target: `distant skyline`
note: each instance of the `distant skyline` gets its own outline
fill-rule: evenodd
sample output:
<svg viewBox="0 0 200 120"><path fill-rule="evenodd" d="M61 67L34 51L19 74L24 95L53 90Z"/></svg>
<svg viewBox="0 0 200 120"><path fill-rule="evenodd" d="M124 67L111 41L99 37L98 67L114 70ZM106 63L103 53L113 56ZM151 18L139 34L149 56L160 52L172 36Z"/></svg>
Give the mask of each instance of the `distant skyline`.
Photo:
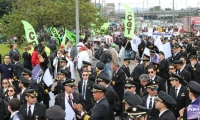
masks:
<svg viewBox="0 0 200 120"><path fill-rule="evenodd" d="M148 9L147 8L147 1L148 1L148 8L154 7L155 6L159 6L159 0L108 0L103 0L103 3L105 1L107 3L115 3L115 9L118 10L119 8L119 3L121 3L122 5L120 5L120 9L124 9L123 6L123 5L124 4L128 5L132 8L143 8L143 1L144 1L144 8ZM200 7L200 0L174 0L174 9L176 10L185 9L186 7L187 6L187 8L190 7ZM167 8L172 8L172 4L173 0L160 0L161 6L162 9ZM96 0L96 1L98 4L99 0ZM95 0L92 0L93 3ZM99 1L101 2L102 2L102 0ZM187 5L185 4L187 3Z"/></svg>

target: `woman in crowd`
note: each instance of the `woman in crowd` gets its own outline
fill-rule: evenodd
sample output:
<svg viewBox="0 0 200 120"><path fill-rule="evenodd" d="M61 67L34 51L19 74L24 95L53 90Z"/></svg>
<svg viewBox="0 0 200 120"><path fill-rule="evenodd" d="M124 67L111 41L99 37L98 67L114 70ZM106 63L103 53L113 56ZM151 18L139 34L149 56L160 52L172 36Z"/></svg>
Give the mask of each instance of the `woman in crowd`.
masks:
<svg viewBox="0 0 200 120"><path fill-rule="evenodd" d="M11 47L10 48L9 55L11 59L11 63L14 64L13 59L12 61L12 57L14 54L18 54L20 57L20 54L18 50L17 49L17 44L13 44L9 46Z"/></svg>
<svg viewBox="0 0 200 120"><path fill-rule="evenodd" d="M8 102L12 99L15 98L17 98L17 95L15 86L9 86L7 90L7 94L5 98L3 99Z"/></svg>
<svg viewBox="0 0 200 120"><path fill-rule="evenodd" d="M10 83L8 79L3 79L2 84L3 87L0 88L0 98L4 99L7 94L8 88L11 84Z"/></svg>
<svg viewBox="0 0 200 120"><path fill-rule="evenodd" d="M43 71L45 72L48 67L48 63L49 63L47 55L45 51L45 46L41 46L40 50L39 51L39 55L41 55L44 60L45 61L40 61L40 65Z"/></svg>
<svg viewBox="0 0 200 120"><path fill-rule="evenodd" d="M60 58L61 60L64 56L60 50L57 51L57 56L55 57L53 61L53 65L55 69L54 72L55 77L60 69Z"/></svg>
<svg viewBox="0 0 200 120"><path fill-rule="evenodd" d="M24 68L26 68L30 70L32 70L31 57L31 56L28 52L28 47L25 47L24 49L25 51L22 55L22 56L24 60L23 64L24 66Z"/></svg>

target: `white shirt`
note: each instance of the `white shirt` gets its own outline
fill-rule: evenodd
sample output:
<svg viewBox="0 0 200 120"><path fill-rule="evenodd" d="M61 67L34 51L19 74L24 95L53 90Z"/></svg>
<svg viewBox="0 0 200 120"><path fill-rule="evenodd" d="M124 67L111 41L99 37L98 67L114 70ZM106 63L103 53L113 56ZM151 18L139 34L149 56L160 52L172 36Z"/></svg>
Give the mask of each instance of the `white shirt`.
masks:
<svg viewBox="0 0 200 120"><path fill-rule="evenodd" d="M4 90L4 94L6 92L8 88L2 89Z"/></svg>
<svg viewBox="0 0 200 120"><path fill-rule="evenodd" d="M82 89L82 95L83 95L84 99L85 101L86 99L86 88L88 80L83 80ZM85 94L84 95L83 94L83 90L85 89ZM85 83L85 88L84 87L83 89L84 85Z"/></svg>
<svg viewBox="0 0 200 120"><path fill-rule="evenodd" d="M10 117L11 118L18 112L20 111L16 111L12 113Z"/></svg>
<svg viewBox="0 0 200 120"><path fill-rule="evenodd" d="M177 98L181 87L181 85L177 88L175 86L175 91L177 89L177 96L176 94Z"/></svg>
<svg viewBox="0 0 200 120"><path fill-rule="evenodd" d="M180 70L180 73L184 68L183 66Z"/></svg>
<svg viewBox="0 0 200 120"><path fill-rule="evenodd" d="M150 79L154 80L156 76L156 75L152 78L150 78Z"/></svg>
<svg viewBox="0 0 200 120"><path fill-rule="evenodd" d="M68 47L68 50L67 50L69 53L70 54L72 47Z"/></svg>
<svg viewBox="0 0 200 120"><path fill-rule="evenodd" d="M146 105L148 109L149 108L150 98L152 98L152 108L153 108L155 96L152 96L148 95L147 101Z"/></svg>
<svg viewBox="0 0 200 120"><path fill-rule="evenodd" d="M30 107L31 111L31 113L32 115L34 110L35 104L31 105L31 109ZM29 107L28 103L27 106L27 114L28 116Z"/></svg>
<svg viewBox="0 0 200 120"><path fill-rule="evenodd" d="M70 94L65 93L65 97L66 99L64 100L68 100L64 102L68 102L69 101L69 97L68 96L70 95L71 100L73 100L73 94L72 93ZM73 102L74 101L72 101L72 102Z"/></svg>
<svg viewBox="0 0 200 120"><path fill-rule="evenodd" d="M90 61L89 56L87 52L88 51L80 51L82 52L78 53L78 65L77 66L79 70L81 69L82 65L82 61L86 61L89 62Z"/></svg>
<svg viewBox="0 0 200 120"><path fill-rule="evenodd" d="M159 117L166 111L169 109L165 109L164 111L160 112Z"/></svg>
<svg viewBox="0 0 200 120"><path fill-rule="evenodd" d="M26 88L24 89L22 89L21 94L23 94L23 92L24 92Z"/></svg>

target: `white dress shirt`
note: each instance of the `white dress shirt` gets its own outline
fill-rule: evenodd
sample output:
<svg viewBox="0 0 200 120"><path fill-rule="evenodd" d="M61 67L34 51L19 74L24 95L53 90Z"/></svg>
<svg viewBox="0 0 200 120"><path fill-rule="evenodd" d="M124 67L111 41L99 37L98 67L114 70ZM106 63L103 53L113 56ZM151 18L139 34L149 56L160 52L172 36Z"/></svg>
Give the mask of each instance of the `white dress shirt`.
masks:
<svg viewBox="0 0 200 120"><path fill-rule="evenodd" d="M32 115L35 107L35 104L31 105L31 106L30 110L31 108L31 113ZM28 116L29 107L30 105L27 104L27 114Z"/></svg>
<svg viewBox="0 0 200 120"><path fill-rule="evenodd" d="M23 94L23 93L26 89L25 87L23 90L22 88L21 94Z"/></svg>
<svg viewBox="0 0 200 120"><path fill-rule="evenodd" d="M88 80L83 80L82 89L82 95L83 95L84 99L85 101L86 99L86 90L87 86L86 88ZM83 94L83 90L85 89L85 94L84 95ZM85 88L84 87L83 89L84 85L85 83Z"/></svg>
<svg viewBox="0 0 200 120"><path fill-rule="evenodd" d="M177 89L177 96L176 94L177 98L181 87L181 85L177 88L175 86L175 91Z"/></svg>
<svg viewBox="0 0 200 120"><path fill-rule="evenodd" d="M152 108L153 108L155 96L152 96L148 95L147 101L146 105L148 109L149 108L150 98L152 98Z"/></svg>
<svg viewBox="0 0 200 120"><path fill-rule="evenodd" d="M82 52L78 53L78 65L77 66L79 70L81 69L82 65L82 61L86 61L89 62L90 61L89 56L87 52L88 51L80 51Z"/></svg>
<svg viewBox="0 0 200 120"><path fill-rule="evenodd" d="M156 76L156 74L153 78L149 78L152 80L154 80Z"/></svg>

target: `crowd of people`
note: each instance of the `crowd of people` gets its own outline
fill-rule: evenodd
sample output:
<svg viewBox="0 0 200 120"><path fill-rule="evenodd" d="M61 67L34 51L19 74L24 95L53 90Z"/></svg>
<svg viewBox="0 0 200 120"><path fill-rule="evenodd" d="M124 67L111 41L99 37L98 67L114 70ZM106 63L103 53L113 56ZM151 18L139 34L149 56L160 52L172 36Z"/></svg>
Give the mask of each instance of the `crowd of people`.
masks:
<svg viewBox="0 0 200 120"><path fill-rule="evenodd" d="M114 43L110 44L102 43L95 43L97 47L95 50L91 49L91 42L80 38L79 43L73 46L73 42L69 40L66 45L61 45L59 50L56 49L56 45L50 40L50 45L46 46L44 41L40 40L38 46L33 46L33 43L28 43L24 53L20 54L15 44L11 45L9 53L4 56L4 62L0 66L1 79L0 98L0 120L46 120L47 117L50 120L114 120L118 117L122 120L187 120L187 106L196 100L200 95L200 75L199 50L200 50L198 38L189 35L179 36L172 36L169 41L168 38L160 38L163 44L170 42L172 50L172 56L166 59L164 52L159 50L153 42L153 38L149 36L141 35L141 42L138 47L138 53L132 49L131 44L132 39L124 37L122 33L119 35L113 35L113 39ZM52 85L48 86L44 79L44 73L48 68L54 80L49 79L48 81L53 81ZM37 79L34 79L32 70L37 66L41 66L41 71ZM120 59L118 54L122 46L124 49L123 65L119 64ZM150 56L143 53L145 48L150 48ZM49 101L55 98L55 105L50 106ZM93 67L93 58L100 59ZM135 66L131 71L129 67L132 63ZM53 93L55 97L50 97L49 92ZM20 62L20 57L23 57L23 63ZM74 74L78 74L78 77Z"/></svg>

